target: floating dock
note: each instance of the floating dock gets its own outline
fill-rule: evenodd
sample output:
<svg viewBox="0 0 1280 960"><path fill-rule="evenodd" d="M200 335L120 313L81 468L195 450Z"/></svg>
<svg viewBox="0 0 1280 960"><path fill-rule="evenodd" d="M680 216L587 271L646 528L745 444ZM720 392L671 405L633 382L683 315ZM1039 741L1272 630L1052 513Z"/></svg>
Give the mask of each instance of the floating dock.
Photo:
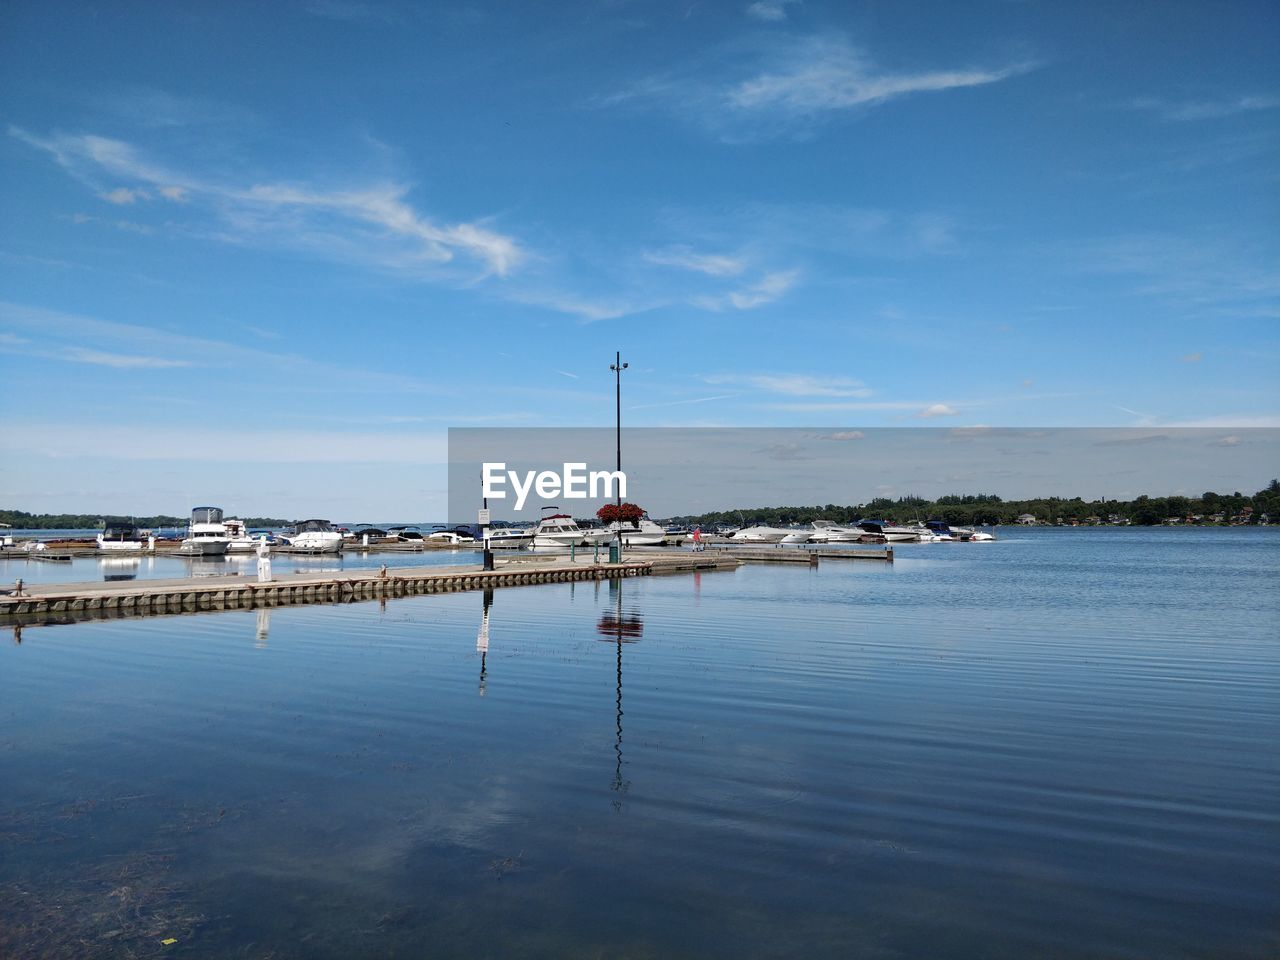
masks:
<svg viewBox="0 0 1280 960"><path fill-rule="evenodd" d="M421 567L330 573L289 574L266 582L236 575L179 579L24 585L22 592L0 596L0 624L15 625L132 616L143 616L320 603L345 603L423 594L490 589L538 584L613 579L671 573L735 569L741 562L733 558L687 553L612 564L572 560L568 557L537 558L539 562L501 563L494 571L484 571L478 565Z"/></svg>

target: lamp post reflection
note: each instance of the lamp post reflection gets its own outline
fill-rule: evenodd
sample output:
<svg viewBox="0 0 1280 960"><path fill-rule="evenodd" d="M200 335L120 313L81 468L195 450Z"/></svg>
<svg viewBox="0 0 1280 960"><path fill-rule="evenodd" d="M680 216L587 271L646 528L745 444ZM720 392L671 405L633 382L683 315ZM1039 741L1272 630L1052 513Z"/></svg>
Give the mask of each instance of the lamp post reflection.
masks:
<svg viewBox="0 0 1280 960"><path fill-rule="evenodd" d="M266 608L261 608L256 611L256 622L255 641L254 645L256 649L264 649L268 646L267 642L270 628L270 610Z"/></svg>
<svg viewBox="0 0 1280 960"><path fill-rule="evenodd" d="M622 602L622 579L609 580L609 592L614 595L615 605L613 610L602 614L597 625L597 631L603 637L616 644L616 728L615 751L616 758L614 777L611 787L619 795L612 804L615 811L620 811L622 805L621 796L627 792L629 781L624 781L622 774L623 758L622 752L623 720L622 694L623 644L637 642L643 634L643 620L637 615L624 616Z"/></svg>
<svg viewBox="0 0 1280 960"><path fill-rule="evenodd" d="M489 647L489 631L490 611L493 601L493 590L489 589L483 592L483 609L481 622L477 636L476 649L481 657L478 693L481 697L485 696L487 677L487 654Z"/></svg>

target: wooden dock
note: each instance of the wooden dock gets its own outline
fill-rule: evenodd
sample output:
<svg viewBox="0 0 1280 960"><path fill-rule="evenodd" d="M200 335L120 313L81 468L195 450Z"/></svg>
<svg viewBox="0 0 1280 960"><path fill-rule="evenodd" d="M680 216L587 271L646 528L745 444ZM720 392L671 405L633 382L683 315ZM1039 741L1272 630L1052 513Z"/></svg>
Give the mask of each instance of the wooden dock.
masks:
<svg viewBox="0 0 1280 960"><path fill-rule="evenodd" d="M288 574L264 583L237 575L180 579L25 585L21 594L0 595L0 625L63 622L91 619L172 614L321 603L346 603L423 594L492 589L539 584L614 579L669 573L735 569L741 562L729 557L706 557L691 553L611 564L559 557L541 557L537 563L499 563L497 570L485 571L478 566L431 566L355 572Z"/></svg>

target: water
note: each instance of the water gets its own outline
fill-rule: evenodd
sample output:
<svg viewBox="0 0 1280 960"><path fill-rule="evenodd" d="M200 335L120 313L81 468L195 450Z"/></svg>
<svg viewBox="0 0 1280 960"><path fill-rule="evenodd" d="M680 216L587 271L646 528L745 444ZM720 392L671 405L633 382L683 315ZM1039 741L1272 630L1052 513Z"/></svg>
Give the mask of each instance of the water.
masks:
<svg viewBox="0 0 1280 960"><path fill-rule="evenodd" d="M1013 531L999 544L931 544L899 549L897 564L827 561L819 567L751 566L729 573L496 590L483 665L477 650L484 600L481 593L23 629L21 644L1 648L0 955L19 956L349 957L353 956L780 957L1264 957L1280 952L1280 754L1280 530Z"/></svg>
<svg viewBox="0 0 1280 960"><path fill-rule="evenodd" d="M18 578L31 585L116 580L182 579L237 574L256 579L257 554L245 553L216 558L196 558L167 554L144 556L96 556L74 557L70 563L52 563L24 557L0 558L0 585L9 586ZM271 554L273 576L327 572L375 570L384 564L394 568L441 565L480 564L481 553L467 549L447 550L433 549L421 552L364 552L349 550L339 555Z"/></svg>

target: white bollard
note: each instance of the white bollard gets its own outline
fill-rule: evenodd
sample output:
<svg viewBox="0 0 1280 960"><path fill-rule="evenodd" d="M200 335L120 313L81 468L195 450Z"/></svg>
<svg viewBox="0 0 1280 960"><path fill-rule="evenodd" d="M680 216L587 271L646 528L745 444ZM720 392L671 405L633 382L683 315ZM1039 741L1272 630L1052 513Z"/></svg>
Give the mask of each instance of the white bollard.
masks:
<svg viewBox="0 0 1280 960"><path fill-rule="evenodd" d="M257 551L258 558L257 565L258 583L266 583L271 581L271 563L269 553L269 548L265 536L260 536Z"/></svg>

